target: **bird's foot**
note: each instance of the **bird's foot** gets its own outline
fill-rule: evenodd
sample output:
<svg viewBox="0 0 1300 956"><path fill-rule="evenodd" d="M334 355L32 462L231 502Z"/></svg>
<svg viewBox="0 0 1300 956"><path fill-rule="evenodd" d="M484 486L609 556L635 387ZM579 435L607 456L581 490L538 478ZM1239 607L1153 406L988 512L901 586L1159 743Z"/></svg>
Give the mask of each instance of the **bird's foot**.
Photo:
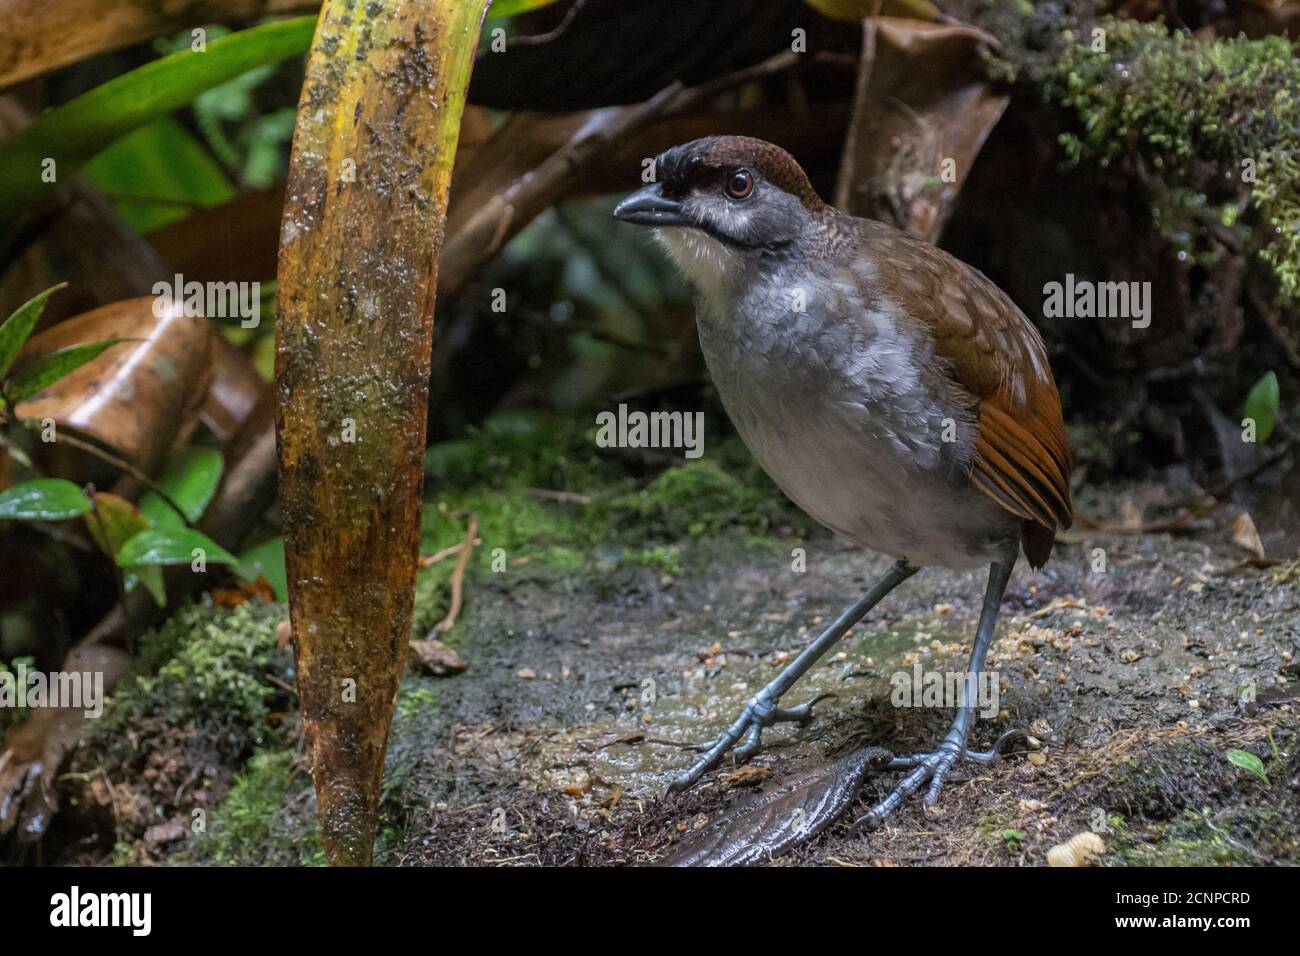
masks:
<svg viewBox="0 0 1300 956"><path fill-rule="evenodd" d="M928 787L922 801L923 805L927 809L936 805L947 777L959 758L987 764L1000 760L1008 743L1026 736L1022 730L1011 730L999 737L990 750L982 752L968 750L950 736L933 752L893 758L886 769L911 770L890 793L854 822L853 827L876 828L907 799L928 783Z"/></svg>
<svg viewBox="0 0 1300 956"><path fill-rule="evenodd" d="M813 707L822 700L834 695L823 694L804 704L789 708L777 707L777 700L765 689L749 700L738 717L722 734L709 744L693 748L704 751L698 760L686 771L669 784L668 793L685 791L695 784L704 774L718 766L727 752L731 749L733 758L737 763L746 760L761 751L761 730L780 722L809 723L813 717Z"/></svg>

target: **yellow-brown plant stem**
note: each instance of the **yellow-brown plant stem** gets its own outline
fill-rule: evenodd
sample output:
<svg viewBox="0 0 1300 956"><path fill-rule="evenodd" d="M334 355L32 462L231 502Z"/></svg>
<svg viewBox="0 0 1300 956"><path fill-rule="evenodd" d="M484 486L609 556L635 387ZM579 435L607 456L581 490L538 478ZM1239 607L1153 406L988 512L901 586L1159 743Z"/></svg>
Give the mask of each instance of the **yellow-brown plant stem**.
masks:
<svg viewBox="0 0 1300 956"><path fill-rule="evenodd" d="M302 719L317 792L323 843L329 860L336 865L367 865L371 859L386 741L410 634L418 546L427 394L436 276L449 185L466 88L488 0L328 0L316 31L298 111L282 224L278 278L276 385L278 396L279 480Z"/></svg>

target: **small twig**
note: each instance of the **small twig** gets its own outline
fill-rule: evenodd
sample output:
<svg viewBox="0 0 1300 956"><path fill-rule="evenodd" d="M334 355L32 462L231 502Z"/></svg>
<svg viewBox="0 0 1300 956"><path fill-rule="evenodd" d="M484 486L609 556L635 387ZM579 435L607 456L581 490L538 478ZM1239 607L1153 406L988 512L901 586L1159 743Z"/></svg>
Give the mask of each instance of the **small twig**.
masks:
<svg viewBox="0 0 1300 956"><path fill-rule="evenodd" d="M70 780L78 781L84 783L89 783L94 776L98 775L102 777L107 788L113 813L115 825L115 834L120 835L121 831L120 818L115 791L111 780L102 766L97 766L89 772L69 772L61 774L56 778L59 783ZM3 762L0 762L0 769L3 769Z"/></svg>
<svg viewBox="0 0 1300 956"><path fill-rule="evenodd" d="M298 697L298 691L296 687L287 683L276 675L272 674L265 675L267 680L289 693L294 697Z"/></svg>
<svg viewBox="0 0 1300 956"><path fill-rule="evenodd" d="M1268 455L1259 460L1255 465L1236 475L1229 476L1207 493L1216 498L1223 498L1238 484L1252 479L1278 462L1291 451L1291 442L1283 442Z"/></svg>
<svg viewBox="0 0 1300 956"><path fill-rule="evenodd" d="M476 512L469 512L469 524L466 537L461 547L460 555L451 578L451 596L449 610L443 620L437 624L429 637L443 633L450 629L456 621L462 607L464 574L475 543L479 519Z"/></svg>
<svg viewBox="0 0 1300 956"><path fill-rule="evenodd" d="M1206 517L1227 503L1219 500L1208 500L1167 518L1131 525L1102 523L1083 515L1075 515L1076 523L1082 528L1103 534L1126 534L1135 535L1161 533L1192 533L1198 529L1188 526L1195 520Z"/></svg>
<svg viewBox="0 0 1300 956"><path fill-rule="evenodd" d="M799 62L800 54L787 49L753 65L690 88L680 89L667 103L663 111L664 115L675 115L689 110L719 93L750 81L783 72Z"/></svg>
<svg viewBox="0 0 1300 956"><path fill-rule="evenodd" d="M419 568L426 568L435 565L450 556L461 552L465 546L463 542L443 549L428 557L421 557L419 560Z"/></svg>
<svg viewBox="0 0 1300 956"><path fill-rule="evenodd" d="M587 0L575 0L556 27L542 34L511 36L509 41L510 45L535 45L547 43L558 38L565 33Z"/></svg>
<svg viewBox="0 0 1300 956"><path fill-rule="evenodd" d="M1293 448L1289 441L1283 443L1250 468L1226 479L1219 484L1205 492L1206 500L1166 518L1131 526L1104 524L1077 514L1076 519L1082 526L1094 531L1107 534L1138 534L1187 532L1195 530L1187 526L1193 521L1206 517L1228 504L1227 495L1238 485L1254 478L1283 459Z"/></svg>

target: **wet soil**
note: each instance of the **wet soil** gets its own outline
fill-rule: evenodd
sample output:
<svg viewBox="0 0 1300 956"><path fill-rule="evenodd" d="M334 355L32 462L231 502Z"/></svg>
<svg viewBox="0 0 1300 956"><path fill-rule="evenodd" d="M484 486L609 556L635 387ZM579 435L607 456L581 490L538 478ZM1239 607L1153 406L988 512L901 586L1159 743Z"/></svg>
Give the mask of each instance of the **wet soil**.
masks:
<svg viewBox="0 0 1300 956"><path fill-rule="evenodd" d="M900 672L962 672L982 597L983 575L927 569L902 585L788 693L787 706L830 693L807 728L779 727L765 732L766 751L744 769L726 764L687 794L664 799L665 784L693 758L683 747L716 735L762 685L889 562L823 538L779 546L738 535L683 543L678 575L640 569L546 585L502 575L479 585L456 645L473 666L453 679L410 678L406 690L431 689L433 702L397 722L390 747L391 813L398 829L386 863L489 865L651 863L752 790L872 743L906 754L934 747L952 718L945 707L895 707L891 678ZM848 814L821 837L774 863L857 865L1044 864L1048 848L1088 829L1108 843L1102 864L1252 864L1300 862L1300 750L1295 656L1300 649L1300 601L1296 566L1253 569L1225 533L1191 539L1162 536L1077 536L1042 573L1019 567L1008 593L988 667L999 676L998 713L978 723L973 744L984 748L1006 729L1023 728L1036 738L997 765L962 765L932 812L910 801L878 831L852 832ZM1266 781L1227 759L1233 749L1259 756ZM883 797L899 774L869 777L863 801ZM791 547L806 548L806 572L792 571Z"/></svg>
<svg viewBox="0 0 1300 956"><path fill-rule="evenodd" d="M467 580L465 611L446 639L471 665L457 676L436 678L409 671L399 695L387 756L377 862L384 865L616 865L661 863L722 813L768 788L871 744L903 754L932 749L953 717L942 701L901 701L896 689L916 674L963 674L985 584L982 573L925 569L898 588L787 693L787 707L825 694L810 725L768 729L765 751L744 767L727 762L686 794L664 798L665 786L694 759L687 746L708 740L890 562L821 534L758 536L734 529L682 539L650 561L629 560L616 546L569 572L516 551L501 573L476 573ZM1104 838L1102 865L1247 865L1300 863L1300 562L1257 568L1230 538L1230 509L1185 537L1072 531L1044 571L1016 568L987 665L997 677L997 699L976 726L971 745L983 749L1011 728L1031 734L998 764L960 764L933 811L909 801L877 831L855 831L849 822L898 782L898 772L871 772L858 802L828 829L771 865L1045 865L1049 849L1086 830ZM83 749L64 779L64 811L45 861L322 864L311 783L298 742L290 654L273 648L280 606L244 611L222 646L237 648L247 676L236 684L219 677L234 659L207 638L197 668L225 700L233 686L257 697L230 716L221 751L186 719L151 711L108 750ZM1144 493L1133 489L1079 504L1084 515ZM207 812L205 834L189 833L197 809Z"/></svg>

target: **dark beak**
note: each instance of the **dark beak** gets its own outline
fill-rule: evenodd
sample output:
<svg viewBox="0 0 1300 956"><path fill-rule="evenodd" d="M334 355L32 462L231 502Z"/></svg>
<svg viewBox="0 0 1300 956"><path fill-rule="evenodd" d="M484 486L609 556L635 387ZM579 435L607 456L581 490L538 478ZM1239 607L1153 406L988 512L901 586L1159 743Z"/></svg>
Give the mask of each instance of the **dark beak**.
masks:
<svg viewBox="0 0 1300 956"><path fill-rule="evenodd" d="M630 195L617 205L613 212L615 218L629 223L653 226L672 226L685 225L681 203L664 196L658 184L651 184Z"/></svg>

